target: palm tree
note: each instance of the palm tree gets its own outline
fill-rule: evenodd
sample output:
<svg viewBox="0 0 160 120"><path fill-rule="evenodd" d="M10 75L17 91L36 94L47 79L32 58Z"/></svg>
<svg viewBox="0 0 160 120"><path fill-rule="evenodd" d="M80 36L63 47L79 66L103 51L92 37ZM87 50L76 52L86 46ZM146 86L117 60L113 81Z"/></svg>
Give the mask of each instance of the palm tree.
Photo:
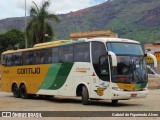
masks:
<svg viewBox="0 0 160 120"><path fill-rule="evenodd" d="M49 8L50 2L48 1L44 1L46 2L43 2L42 6L38 7L36 3L34 2L33 2L35 6L31 7L30 11L29 12L32 19L30 21L27 26L26 31L27 39L29 40L29 44L33 45L37 43L41 43L46 42L51 40L54 35L54 32L50 24L49 25L49 20L53 20L57 22L60 22L59 18L54 14L50 14L47 10L48 6Z"/></svg>

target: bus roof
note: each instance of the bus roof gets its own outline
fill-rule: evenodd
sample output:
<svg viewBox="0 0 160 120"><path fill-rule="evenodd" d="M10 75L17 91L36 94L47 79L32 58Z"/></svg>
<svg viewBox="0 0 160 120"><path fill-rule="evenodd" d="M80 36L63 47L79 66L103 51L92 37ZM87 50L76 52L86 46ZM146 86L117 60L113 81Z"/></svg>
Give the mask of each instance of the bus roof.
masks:
<svg viewBox="0 0 160 120"><path fill-rule="evenodd" d="M43 43L36 44L31 48L22 49L14 50L8 50L2 53L3 54L7 54L17 52L27 51L39 49L47 48L55 46L59 46L64 43L71 42L73 41L71 40L58 40L60 41L55 41Z"/></svg>
<svg viewBox="0 0 160 120"><path fill-rule="evenodd" d="M64 45L73 44L81 42L84 42L97 41L105 43L108 42L118 42L133 43L140 44L139 42L132 40L120 38L103 38L99 37L101 38L90 38L92 39L82 38L81 39L74 41L76 40L62 40L50 42L42 43L34 45L32 48L23 49L13 50L8 50L2 53L2 54L6 54L18 52L27 51L39 49L48 48L55 46L59 46Z"/></svg>
<svg viewBox="0 0 160 120"><path fill-rule="evenodd" d="M100 41L105 43L108 42L118 42L129 43L133 43L140 44L140 42L128 39L120 38L91 38L93 39L88 39L88 41Z"/></svg>

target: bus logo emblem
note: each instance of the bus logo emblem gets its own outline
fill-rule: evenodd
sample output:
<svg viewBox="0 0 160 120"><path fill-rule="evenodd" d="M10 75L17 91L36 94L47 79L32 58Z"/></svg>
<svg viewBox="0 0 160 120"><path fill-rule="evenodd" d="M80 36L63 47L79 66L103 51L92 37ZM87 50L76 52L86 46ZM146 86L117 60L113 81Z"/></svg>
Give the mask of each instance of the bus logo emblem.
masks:
<svg viewBox="0 0 160 120"><path fill-rule="evenodd" d="M103 96L104 92L104 90L107 88L99 88L101 87L97 88L98 89L94 91L98 94L96 95Z"/></svg>

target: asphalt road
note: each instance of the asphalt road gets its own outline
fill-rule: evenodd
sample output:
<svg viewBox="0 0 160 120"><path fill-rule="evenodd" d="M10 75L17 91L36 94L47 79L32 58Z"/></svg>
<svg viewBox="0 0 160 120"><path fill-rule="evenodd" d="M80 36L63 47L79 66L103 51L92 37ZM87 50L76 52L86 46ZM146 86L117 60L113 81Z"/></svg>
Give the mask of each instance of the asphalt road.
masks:
<svg viewBox="0 0 160 120"><path fill-rule="evenodd" d="M14 98L12 94L13 93L0 92L0 111L160 111L160 89L156 89L154 90L149 90L149 94L147 98L136 99L121 101L116 105L112 105L110 101L105 100L101 101L90 101L90 104L88 105L82 105L81 100L81 98L70 98L58 96L56 96L52 99L39 99L41 98L28 99ZM125 120L125 118L124 117L118 118L120 117L112 117L109 119L118 120ZM156 117L154 118L150 118L146 117L145 120L158 119L160 119ZM102 117L95 117L91 119L94 119L96 120L103 119ZM88 119L90 118L80 117L76 117L75 119ZM63 118L69 120L74 117L70 117L72 118ZM133 118L126 118L127 120L130 119L135 119ZM137 118L137 120L141 119L143 118ZM63 119L61 118L59 118L57 119Z"/></svg>

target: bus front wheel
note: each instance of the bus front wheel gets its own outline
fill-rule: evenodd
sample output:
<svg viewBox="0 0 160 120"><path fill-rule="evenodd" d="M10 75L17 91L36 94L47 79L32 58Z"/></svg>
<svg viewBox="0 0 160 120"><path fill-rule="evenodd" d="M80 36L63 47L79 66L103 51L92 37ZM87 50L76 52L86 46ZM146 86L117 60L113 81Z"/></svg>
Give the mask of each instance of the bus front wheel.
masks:
<svg viewBox="0 0 160 120"><path fill-rule="evenodd" d="M14 84L12 88L12 91L15 98L19 98L20 96L20 94L17 84Z"/></svg>
<svg viewBox="0 0 160 120"><path fill-rule="evenodd" d="M26 99L30 97L29 96L27 93L27 90L25 85L22 85L20 88L20 95L22 99Z"/></svg>
<svg viewBox="0 0 160 120"><path fill-rule="evenodd" d="M84 86L82 88L82 103L83 105L87 105L89 103L88 98L89 100L89 96L87 88Z"/></svg>

